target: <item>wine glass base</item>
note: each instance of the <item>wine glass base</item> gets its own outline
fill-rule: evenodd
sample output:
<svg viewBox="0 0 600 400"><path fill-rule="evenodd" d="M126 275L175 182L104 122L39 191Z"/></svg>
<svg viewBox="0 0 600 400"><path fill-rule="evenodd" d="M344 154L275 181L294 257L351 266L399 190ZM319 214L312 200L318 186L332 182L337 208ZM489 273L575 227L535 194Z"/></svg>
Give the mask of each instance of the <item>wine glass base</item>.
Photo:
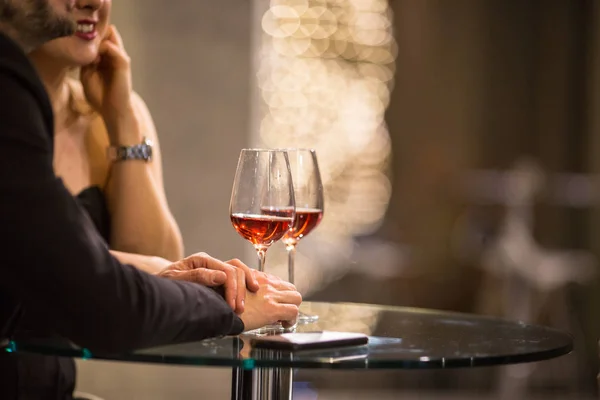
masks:
<svg viewBox="0 0 600 400"><path fill-rule="evenodd" d="M276 324L272 324L259 328L249 331L244 332L245 335L266 336L279 334L283 333L294 332L296 327L295 326L288 328L284 328L280 322Z"/></svg>
<svg viewBox="0 0 600 400"><path fill-rule="evenodd" d="M301 312L300 312L297 319L297 324L302 324L300 325L306 324L313 323L318 321L319 317L320 316L312 314L308 314Z"/></svg>

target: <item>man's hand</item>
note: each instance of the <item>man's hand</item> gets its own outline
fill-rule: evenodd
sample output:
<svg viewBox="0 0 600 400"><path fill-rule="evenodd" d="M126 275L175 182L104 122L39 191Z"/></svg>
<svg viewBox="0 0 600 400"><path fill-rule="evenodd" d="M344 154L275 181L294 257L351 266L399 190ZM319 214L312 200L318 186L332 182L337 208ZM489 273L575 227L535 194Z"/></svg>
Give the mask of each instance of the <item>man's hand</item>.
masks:
<svg viewBox="0 0 600 400"><path fill-rule="evenodd" d="M176 280L183 280L192 282L211 287L224 286L225 292L225 299L235 312L239 314L246 310L245 304L247 296L259 290L259 283L255 276L254 271L238 259L235 259L224 262L212 257L205 253L198 253L172 264L161 271L156 275L163 277Z"/></svg>
<svg viewBox="0 0 600 400"><path fill-rule="evenodd" d="M254 272L260 286L259 290L255 293L247 292L246 299L246 307L244 312L240 316L245 326L245 330L252 330L281 321L284 327L290 327L295 325L299 310L298 308L302 301L302 296L291 283L282 280L274 276L259 272Z"/></svg>

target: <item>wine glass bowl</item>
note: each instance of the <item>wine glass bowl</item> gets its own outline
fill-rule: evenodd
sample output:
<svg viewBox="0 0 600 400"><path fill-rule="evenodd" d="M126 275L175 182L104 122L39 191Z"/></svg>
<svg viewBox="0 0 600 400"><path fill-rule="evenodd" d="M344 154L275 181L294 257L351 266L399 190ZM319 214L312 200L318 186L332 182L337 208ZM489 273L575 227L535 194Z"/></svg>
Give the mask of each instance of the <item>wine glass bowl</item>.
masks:
<svg viewBox="0 0 600 400"><path fill-rule="evenodd" d="M293 245L297 245L298 241L307 235L320 224L323 214L323 210L315 208L296 208L296 215L293 223L283 237L282 241L288 246Z"/></svg>
<svg viewBox="0 0 600 400"><path fill-rule="evenodd" d="M280 150L252 149L241 149L232 190L230 205L230 217L232 224L240 236L251 243L255 248L258 258L258 270L264 272L266 253L271 245L282 238L291 229L295 216L295 201L293 185L287 152ZM281 324L276 324L257 331L254 333L267 333L284 330Z"/></svg>
<svg viewBox="0 0 600 400"><path fill-rule="evenodd" d="M258 149L242 149L240 153L233 186L230 204L230 219L237 232L245 239L251 242L257 251L259 262L258 270L264 271L264 266L266 250L275 242L281 239L292 225L295 215L294 189L287 155L285 151Z"/></svg>
<svg viewBox="0 0 600 400"><path fill-rule="evenodd" d="M231 213L231 220L234 227L243 238L249 241L257 248L267 248L272 244L282 238L290 228L292 224L291 217L267 215L259 215L240 213Z"/></svg>

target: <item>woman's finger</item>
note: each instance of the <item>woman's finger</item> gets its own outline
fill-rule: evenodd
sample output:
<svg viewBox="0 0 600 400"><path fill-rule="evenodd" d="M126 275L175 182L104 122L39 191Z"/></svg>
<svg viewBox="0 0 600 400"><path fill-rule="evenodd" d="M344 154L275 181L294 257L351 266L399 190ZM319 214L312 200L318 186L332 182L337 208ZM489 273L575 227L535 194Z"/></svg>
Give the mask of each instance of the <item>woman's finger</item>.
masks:
<svg viewBox="0 0 600 400"><path fill-rule="evenodd" d="M243 270L245 275L245 287L252 292L256 292L259 290L260 286L257 279L256 280L255 271L249 267L239 259L232 259L225 262L235 267Z"/></svg>
<svg viewBox="0 0 600 400"><path fill-rule="evenodd" d="M100 44L98 52L100 59L100 64L105 64L107 63L112 64L116 67L124 67L129 66L130 60L127 54L123 51L114 43L108 41L104 41Z"/></svg>
<svg viewBox="0 0 600 400"><path fill-rule="evenodd" d="M116 45L121 49L124 49L123 41L122 38L115 25L111 25L107 31L107 33L105 37L104 38L105 41L108 41Z"/></svg>
<svg viewBox="0 0 600 400"><path fill-rule="evenodd" d="M244 270L240 268L236 269L233 266L237 279L237 289L236 306L235 311L240 314L244 311L245 305L246 287L246 283L247 279Z"/></svg>
<svg viewBox="0 0 600 400"><path fill-rule="evenodd" d="M117 26L112 25L113 31L112 29L112 34L115 40L115 42L120 48L124 50L124 43L121 35L116 27Z"/></svg>
<svg viewBox="0 0 600 400"><path fill-rule="evenodd" d="M296 323L299 312L298 306L291 304L279 304L278 307L278 320L281 321L283 326L287 328L294 326Z"/></svg>
<svg viewBox="0 0 600 400"><path fill-rule="evenodd" d="M298 306L302 303L302 297L300 293L296 291L292 290L286 290L282 291L275 291L272 296L278 303L285 304L292 304Z"/></svg>
<svg viewBox="0 0 600 400"><path fill-rule="evenodd" d="M275 288L279 290L286 290L295 291L296 287L292 284L275 276L267 274L266 281L269 284Z"/></svg>

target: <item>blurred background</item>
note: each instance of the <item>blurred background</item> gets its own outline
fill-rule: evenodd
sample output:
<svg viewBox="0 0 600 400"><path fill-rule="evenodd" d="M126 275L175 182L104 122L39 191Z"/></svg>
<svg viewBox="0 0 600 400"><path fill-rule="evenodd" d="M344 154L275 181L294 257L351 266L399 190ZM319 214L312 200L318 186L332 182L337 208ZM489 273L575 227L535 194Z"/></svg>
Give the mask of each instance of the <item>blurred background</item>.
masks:
<svg viewBox="0 0 600 400"><path fill-rule="evenodd" d="M170 205L183 233L187 254L203 250L220 259L238 257L253 266L256 258L250 245L232 229L228 212L230 192L240 148L254 146L316 147L326 190L326 209L323 224L298 247L297 285L308 300L363 302L453 310L492 315L548 325L573 332L577 351L557 361L516 367L432 372L298 372L295 399L390 398L464 399L595 398L600 330L600 208L600 4L593 0L259 0L184 1L130 0L113 2L113 22L118 26L133 63L134 88L146 101L156 122L163 154L165 184ZM111 399L229 399L231 372L225 369L201 369L80 361L78 388ZM266 270L286 278L285 252L280 243L268 252Z"/></svg>

